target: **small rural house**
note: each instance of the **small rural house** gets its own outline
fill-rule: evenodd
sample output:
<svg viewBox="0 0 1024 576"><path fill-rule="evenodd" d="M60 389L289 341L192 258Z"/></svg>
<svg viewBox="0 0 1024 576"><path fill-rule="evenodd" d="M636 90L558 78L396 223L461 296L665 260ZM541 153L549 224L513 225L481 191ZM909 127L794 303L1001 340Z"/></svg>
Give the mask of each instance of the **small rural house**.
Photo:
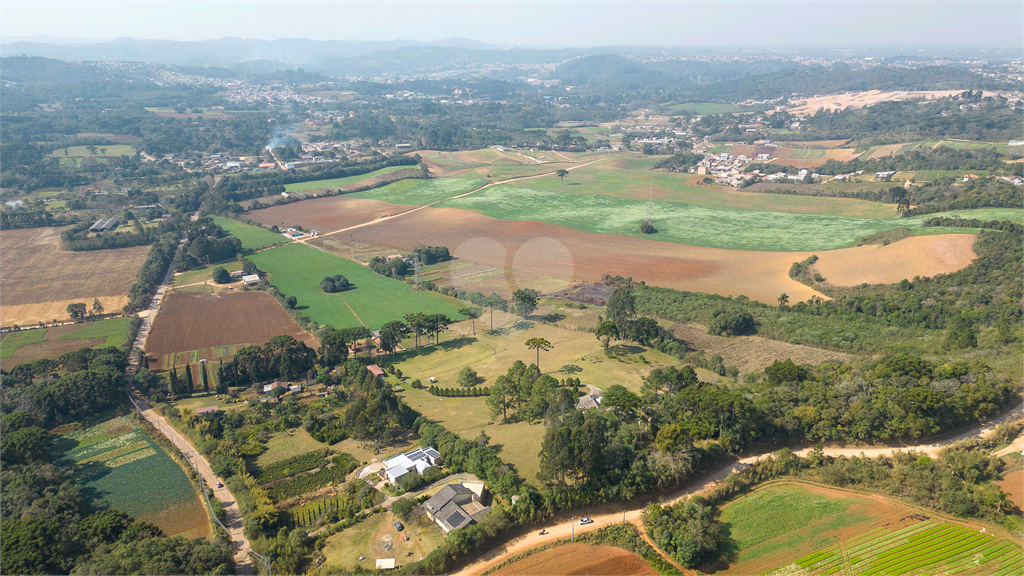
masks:
<svg viewBox="0 0 1024 576"><path fill-rule="evenodd" d="M271 393L274 389L278 387L288 389L290 384L280 381L276 381L270 384L264 385L263 390L264 393Z"/></svg>
<svg viewBox="0 0 1024 576"><path fill-rule="evenodd" d="M299 394L302 390L302 386L300 385L293 385L289 387L289 391L294 394Z"/></svg>
<svg viewBox="0 0 1024 576"><path fill-rule="evenodd" d="M245 275L244 271L240 270L236 270L238 271L234 271L230 272L230 277L233 278L240 278L244 276Z"/></svg>
<svg viewBox="0 0 1024 576"><path fill-rule="evenodd" d="M440 456L436 449L432 447L418 448L414 450L388 458L384 462L385 466L384 471L386 478L393 484L398 482L400 478L412 471L422 474L428 468L434 465Z"/></svg>
<svg viewBox="0 0 1024 576"><path fill-rule="evenodd" d="M255 274L251 275L244 275L242 278L243 283L247 286L251 286L259 284L259 276Z"/></svg>
<svg viewBox="0 0 1024 576"><path fill-rule="evenodd" d="M455 529L461 528L480 521L489 509L485 504L486 490L483 482L475 481L465 481L461 484L451 484L444 487L423 504L429 518L433 520L447 533Z"/></svg>
<svg viewBox="0 0 1024 576"><path fill-rule="evenodd" d="M370 364L372 365L367 366L367 370L376 378L380 379L385 377L385 371L375 364Z"/></svg>

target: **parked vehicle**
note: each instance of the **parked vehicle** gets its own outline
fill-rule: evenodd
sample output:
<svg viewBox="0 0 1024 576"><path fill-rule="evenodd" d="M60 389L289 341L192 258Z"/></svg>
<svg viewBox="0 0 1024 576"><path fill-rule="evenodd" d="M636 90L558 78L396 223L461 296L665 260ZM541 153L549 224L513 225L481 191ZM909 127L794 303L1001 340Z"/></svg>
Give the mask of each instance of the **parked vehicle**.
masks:
<svg viewBox="0 0 1024 576"><path fill-rule="evenodd" d="M581 525L585 525L593 523L593 520L588 517L584 517L580 519L579 524Z"/></svg>
<svg viewBox="0 0 1024 576"><path fill-rule="evenodd" d="M395 526L396 531L400 532L404 530L404 526L401 522L395 521L393 524L394 528Z"/></svg>

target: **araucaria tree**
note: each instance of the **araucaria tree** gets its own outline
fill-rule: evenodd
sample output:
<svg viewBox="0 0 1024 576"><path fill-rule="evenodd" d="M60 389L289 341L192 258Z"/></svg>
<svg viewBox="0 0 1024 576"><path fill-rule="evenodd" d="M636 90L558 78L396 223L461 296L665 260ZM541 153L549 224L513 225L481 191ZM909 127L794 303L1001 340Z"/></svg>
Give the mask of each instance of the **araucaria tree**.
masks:
<svg viewBox="0 0 1024 576"><path fill-rule="evenodd" d="M473 334L475 337L475 319L479 318L482 314L482 309L475 306L469 306L471 307L466 307L459 310L459 313L468 318L471 319L472 323Z"/></svg>
<svg viewBox="0 0 1024 576"><path fill-rule="evenodd" d="M564 178L568 176L569 174L568 170L564 169L559 169L559 170L555 172L555 175L560 178L560 182L564 184Z"/></svg>
<svg viewBox="0 0 1024 576"><path fill-rule="evenodd" d="M539 369L539 354L541 350L548 351L552 349L553 345L547 339L536 337L528 340L525 343L528 348L535 349L537 354L537 360L536 364Z"/></svg>
<svg viewBox="0 0 1024 576"><path fill-rule="evenodd" d="M539 299L539 294L536 290L528 289L518 289L513 294L513 300L515 300L517 312L521 314L524 319L532 312L536 309Z"/></svg>

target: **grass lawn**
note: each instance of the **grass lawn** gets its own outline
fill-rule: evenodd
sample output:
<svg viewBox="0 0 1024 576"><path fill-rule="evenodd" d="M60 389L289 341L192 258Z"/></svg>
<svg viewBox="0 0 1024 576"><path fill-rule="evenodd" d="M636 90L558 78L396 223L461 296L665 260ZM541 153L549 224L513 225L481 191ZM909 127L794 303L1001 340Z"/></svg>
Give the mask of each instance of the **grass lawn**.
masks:
<svg viewBox="0 0 1024 576"><path fill-rule="evenodd" d="M255 250L278 244L283 244L290 241L280 234L276 234L266 229L225 218L224 217L213 217L215 223L219 225L231 235L237 237L242 243L243 248L251 249Z"/></svg>
<svg viewBox="0 0 1024 576"><path fill-rule="evenodd" d="M304 429L297 428L291 433L286 431L274 434L267 443L267 451L257 457L256 462L261 466L266 466L275 462L310 452L324 447L324 444L314 439Z"/></svg>
<svg viewBox="0 0 1024 576"><path fill-rule="evenodd" d="M249 257L257 266L270 274L270 282L286 295L297 297L299 310L315 321L339 328L363 325L375 331L388 321L402 319L405 314L416 312L447 314L450 318L459 319L458 310L464 306L460 301L430 291L417 291L410 285L400 281L380 276L361 265L345 258L299 244L292 244L261 252ZM322 278L337 274L345 276L354 287L341 293L327 294L320 289L319 283Z"/></svg>
<svg viewBox="0 0 1024 576"><path fill-rule="evenodd" d="M842 248L853 245L857 240L882 231L906 226L919 228L922 221L937 214L901 219L890 216L886 219L853 218L823 215L716 208L673 202L654 202L656 234L646 236L638 231L646 216L647 202L592 194L563 193L501 184L466 197L442 202L440 206L470 210L503 220L540 221L590 233L623 235L692 245L732 249L794 251L807 251ZM979 209L956 211L962 218L1001 219L1020 220L1022 211L1014 209Z"/></svg>
<svg viewBox="0 0 1024 576"><path fill-rule="evenodd" d="M374 569L376 560L382 558L395 558L397 565L407 564L425 557L444 541L444 534L439 527L424 515L418 519L403 523L406 529L401 533L397 532L392 524L396 519L391 512L376 514L328 538L323 550L327 566L353 568L358 566L359 572ZM402 535L408 535L409 540L405 541ZM359 561L360 556L366 556L365 560Z"/></svg>
<svg viewBox="0 0 1024 576"><path fill-rule="evenodd" d="M482 180L463 178L454 179L448 178L438 179L407 179L384 186L347 195L349 197L380 200L394 204L419 206L424 205L456 195L467 192L485 184Z"/></svg>
<svg viewBox="0 0 1024 576"><path fill-rule="evenodd" d="M518 359L530 364L536 362L536 353L525 346L525 340L534 337L544 337L554 345L551 351L541 353L541 369L559 381L571 376L603 389L615 384L621 384L631 390L639 391L643 377L653 368L678 364L675 359L654 350L631 344L612 346L615 353L611 358L605 356L600 343L592 334L531 321L511 324L496 330L493 335L484 331L486 317L477 322L477 336L443 341L438 345L398 354L392 361L408 379L417 379L429 386L428 378L434 376L440 387L455 387L458 373L464 366L472 366L482 380L477 386L488 387ZM506 462L514 465L527 481L536 485L541 443L546 429L540 422L504 424L489 414L485 397L465 398L440 397L404 384L401 395L408 405L428 418L467 439L476 438L482 430L491 438L491 445L501 445L500 457ZM576 320L569 318L566 325L574 325ZM639 360L642 354L648 363Z"/></svg>
<svg viewBox="0 0 1024 576"><path fill-rule="evenodd" d="M303 191L322 188L335 188L369 179L396 171L410 169L416 169L416 166L392 166L368 173L341 178L294 183L285 185L285 191L290 192Z"/></svg>
<svg viewBox="0 0 1024 576"><path fill-rule="evenodd" d="M95 157L117 157L123 155L134 155L135 151L131 146L125 145L115 145L95 145ZM62 158L80 158L94 156L85 145L67 147L67 156L65 156L65 148L59 148L50 154L51 157Z"/></svg>
<svg viewBox="0 0 1024 576"><path fill-rule="evenodd" d="M198 269L176 274L170 286L175 287L203 282L212 281L213 270L219 266L224 268L229 272L237 271L242 269L242 262L235 261L205 266Z"/></svg>

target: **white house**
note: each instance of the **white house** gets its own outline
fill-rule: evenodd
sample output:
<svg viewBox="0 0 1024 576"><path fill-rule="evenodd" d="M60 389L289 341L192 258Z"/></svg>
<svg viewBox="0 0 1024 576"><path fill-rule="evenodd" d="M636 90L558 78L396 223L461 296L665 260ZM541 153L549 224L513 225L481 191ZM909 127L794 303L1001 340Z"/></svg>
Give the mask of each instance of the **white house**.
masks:
<svg viewBox="0 0 1024 576"><path fill-rule="evenodd" d="M422 474L428 468L434 465L440 457L439 453L432 447L418 448L414 450L388 458L384 462L384 470L386 478L393 484L398 482L400 478L412 471Z"/></svg>

